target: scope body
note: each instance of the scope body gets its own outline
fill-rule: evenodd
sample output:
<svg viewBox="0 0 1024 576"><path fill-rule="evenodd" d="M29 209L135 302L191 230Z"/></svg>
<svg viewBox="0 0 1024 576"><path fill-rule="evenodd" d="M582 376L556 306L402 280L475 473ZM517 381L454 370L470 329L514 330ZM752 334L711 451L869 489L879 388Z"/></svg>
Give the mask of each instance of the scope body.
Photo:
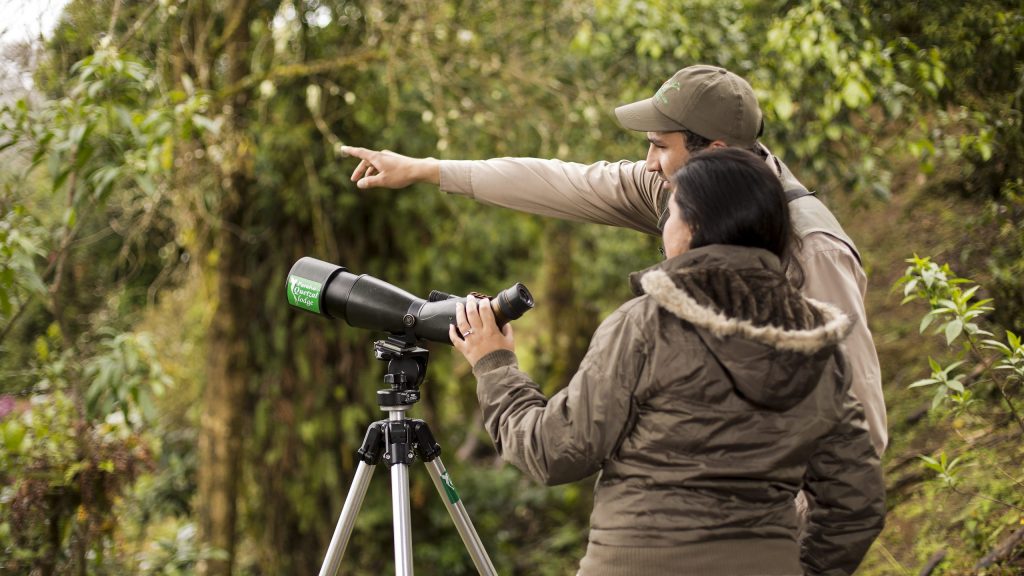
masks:
<svg viewBox="0 0 1024 576"><path fill-rule="evenodd" d="M296 262L289 273L286 289L289 303L294 306L315 313L342 320L354 327L385 331L404 337L409 343L422 339L451 344L448 331L450 325L455 324L456 302L465 303L466 299L434 291L428 299L423 299L368 274L354 275L343 267L305 256ZM517 283L492 298L491 305L499 326L518 318L534 306L533 297L524 285Z"/></svg>

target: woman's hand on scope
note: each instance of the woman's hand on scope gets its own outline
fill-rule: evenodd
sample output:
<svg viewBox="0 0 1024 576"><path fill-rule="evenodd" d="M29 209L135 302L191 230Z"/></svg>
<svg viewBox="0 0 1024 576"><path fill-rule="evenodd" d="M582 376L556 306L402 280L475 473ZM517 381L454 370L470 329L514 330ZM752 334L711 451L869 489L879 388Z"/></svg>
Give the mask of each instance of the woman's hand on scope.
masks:
<svg viewBox="0 0 1024 576"><path fill-rule="evenodd" d="M514 337L511 324L507 323L502 327L498 328L489 299L478 299L469 295L465 304L456 303L456 325L450 326L449 335L454 346L467 360L473 366L482 358L495 350L504 349L514 351Z"/></svg>
<svg viewBox="0 0 1024 576"><path fill-rule="evenodd" d="M374 187L401 188L420 182L439 184L439 161L433 158L414 158L402 155L386 150L376 151L358 147L342 146L342 153L361 159L350 178L361 189Z"/></svg>

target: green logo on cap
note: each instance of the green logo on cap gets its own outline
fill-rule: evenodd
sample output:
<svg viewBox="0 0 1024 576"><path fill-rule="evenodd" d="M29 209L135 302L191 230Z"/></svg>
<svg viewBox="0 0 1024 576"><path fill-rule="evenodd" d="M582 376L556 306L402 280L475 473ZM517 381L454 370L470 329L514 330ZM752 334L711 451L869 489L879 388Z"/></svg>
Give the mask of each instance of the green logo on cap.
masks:
<svg viewBox="0 0 1024 576"><path fill-rule="evenodd" d="M290 305L318 314L320 313L319 303L322 284L303 278L293 275L289 275L287 283L287 298Z"/></svg>
<svg viewBox="0 0 1024 576"><path fill-rule="evenodd" d="M675 80L669 80L664 83L655 94L655 99L666 105L668 104L668 98L664 94L667 90L672 89L679 91L681 90L681 86L679 82Z"/></svg>

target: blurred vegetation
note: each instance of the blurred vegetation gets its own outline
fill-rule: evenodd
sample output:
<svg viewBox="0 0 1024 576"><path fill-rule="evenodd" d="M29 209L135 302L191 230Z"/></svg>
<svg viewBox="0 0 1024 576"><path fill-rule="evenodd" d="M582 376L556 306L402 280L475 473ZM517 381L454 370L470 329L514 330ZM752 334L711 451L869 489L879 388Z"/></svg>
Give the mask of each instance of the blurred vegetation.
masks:
<svg viewBox="0 0 1024 576"><path fill-rule="evenodd" d="M519 154L582 161L643 157L644 139L615 125L612 107L646 96L676 69L699 61L727 66L752 82L766 113L765 142L832 206L861 247L872 282L868 308L884 371L893 442L886 457L891 509L888 527L864 563L861 573L1021 573L1022 508L1020 339L1024 318L1024 104L1024 14L1018 2L991 0L939 3L866 0L592 1L173 0L146 2L72 0L50 41L2 48L12 62L33 62L33 88L20 95L6 77L0 119L0 572L15 574L289 574L318 571L344 499L366 425L382 416L373 399L383 370L370 359L373 334L288 309L281 286L291 263L307 254L385 279L414 293L493 291L521 279L537 296L538 308L516 323L520 356L549 393L565 385L600 319L629 295L624 276L657 260L657 240L625 231L544 220L476 205L424 187L405 192L359 191L347 178L356 163L339 155L341 143L386 148L412 155L465 159ZM479 424L472 375L444 346L435 346L422 401L411 414L432 423L453 478L500 574L571 574L584 550L592 480L553 489L535 486L497 460ZM466 574L474 569L429 479L414 465L411 478L415 569L424 574ZM344 562L351 574L392 571L390 499L383 469L374 478ZM927 340L919 314L898 306L888 291L901 277L903 293L927 301L941 340ZM917 294L939 269L944 293ZM965 290L954 269L982 287Z"/></svg>

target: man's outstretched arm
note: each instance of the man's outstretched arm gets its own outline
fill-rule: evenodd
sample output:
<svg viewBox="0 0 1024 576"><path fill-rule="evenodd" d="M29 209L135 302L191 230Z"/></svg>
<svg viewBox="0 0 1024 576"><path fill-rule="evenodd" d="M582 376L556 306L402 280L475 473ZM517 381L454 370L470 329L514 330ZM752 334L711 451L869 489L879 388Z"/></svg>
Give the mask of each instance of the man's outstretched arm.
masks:
<svg viewBox="0 0 1024 576"><path fill-rule="evenodd" d="M667 194L658 175L647 171L643 162L600 162L590 165L532 158L501 158L476 161L423 159L409 157L386 151L376 151L353 147L343 147L344 152L361 160L350 178L361 188L379 187L400 188L417 183L433 183L448 193L470 197L481 203L549 217L624 227L652 234L660 234L659 221Z"/></svg>

